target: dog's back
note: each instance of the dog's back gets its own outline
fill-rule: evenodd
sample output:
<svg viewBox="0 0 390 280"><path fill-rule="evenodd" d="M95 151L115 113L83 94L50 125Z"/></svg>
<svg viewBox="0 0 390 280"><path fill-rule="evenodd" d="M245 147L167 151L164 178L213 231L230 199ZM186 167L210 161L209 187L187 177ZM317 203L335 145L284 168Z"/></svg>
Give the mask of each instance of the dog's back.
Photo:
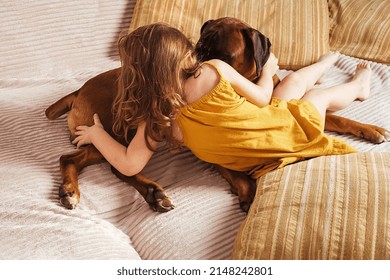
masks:
<svg viewBox="0 0 390 280"><path fill-rule="evenodd" d="M99 114L102 123L106 130L111 134L111 130L113 122L113 117L111 108L118 89L117 82L120 72L120 67L112 70L102 73L88 80L80 89L65 96L47 108L45 112L48 119L53 120L66 113L67 113L68 126L72 139L74 138L75 128L80 125L93 125L93 114L95 113Z"/></svg>

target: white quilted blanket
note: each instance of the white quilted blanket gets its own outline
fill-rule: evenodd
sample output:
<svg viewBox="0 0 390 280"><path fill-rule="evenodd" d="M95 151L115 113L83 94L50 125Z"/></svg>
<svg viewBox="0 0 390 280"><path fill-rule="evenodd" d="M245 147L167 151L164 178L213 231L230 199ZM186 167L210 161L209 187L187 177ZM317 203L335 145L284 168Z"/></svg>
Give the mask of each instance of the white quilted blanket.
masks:
<svg viewBox="0 0 390 280"><path fill-rule="evenodd" d="M88 167L80 174L81 203L76 210L67 210L59 205L57 192L61 181L58 162L60 155L74 151L74 147L69 142L65 116L51 122L45 118L44 111L51 103L82 85L84 81L98 73L119 66L115 43L120 32L126 32L130 21L134 1L117 0L55 1L44 0L32 1L23 0L1 3L0 13L0 138L0 259L225 259L229 258L236 233L246 215L239 209L237 197L231 194L228 185L213 167L200 161L187 151L173 155L163 149L155 155L143 173L164 186L177 207L173 211L162 214L153 212L133 188L117 179L111 172L107 162ZM340 113L350 118L383 126L390 130L390 67L373 63L372 98L363 103L357 102ZM343 55L330 74L325 86L341 82L350 78L357 60ZM342 137L363 151L390 150L388 143L375 145L350 137Z"/></svg>
<svg viewBox="0 0 390 280"><path fill-rule="evenodd" d="M116 41L120 32L127 32L135 1L119 1L98 0L76 1L23 0L16 3L9 1L0 5L0 39L0 177L0 259L197 259L228 258L238 226L245 216L239 208L236 196L231 194L228 185L210 165L202 163L187 151L173 156L167 151L162 151L154 157L144 172L164 186L176 205L176 209L166 214L154 213L133 188L117 179L110 171L108 164L103 163L86 168L80 176L81 202L75 211L65 210L58 202L58 188L61 182L58 161L60 155L76 150L69 142L65 116L55 121L48 121L43 112L49 105L64 95L78 88L89 78L101 72L119 66L116 48Z"/></svg>

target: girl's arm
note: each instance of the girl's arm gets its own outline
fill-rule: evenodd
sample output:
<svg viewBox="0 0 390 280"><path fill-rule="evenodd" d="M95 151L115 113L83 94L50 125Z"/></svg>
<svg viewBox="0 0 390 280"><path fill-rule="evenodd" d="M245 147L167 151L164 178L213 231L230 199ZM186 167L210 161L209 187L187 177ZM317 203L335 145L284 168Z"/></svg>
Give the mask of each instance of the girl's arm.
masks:
<svg viewBox="0 0 390 280"><path fill-rule="evenodd" d="M219 70L222 74L231 84L237 93L244 97L249 101L254 104L260 107L263 107L269 104L273 91L273 81L272 77L276 72L278 68L277 61L276 57L272 53L267 62L264 66L260 77L257 83L253 83L244 77L240 74L232 67L228 64L220 60L212 60L212 62Z"/></svg>
<svg viewBox="0 0 390 280"><path fill-rule="evenodd" d="M76 133L77 137L72 143L77 145L77 147L87 144L93 144L100 152L108 162L122 174L128 176L132 176L141 172L153 154L153 152L147 147L144 136L145 128L145 122L139 125L135 136L127 147L124 146L111 137L104 129L97 114L94 114L94 125L90 127L86 126L78 126ZM149 139L150 143L153 148L157 148L158 143Z"/></svg>

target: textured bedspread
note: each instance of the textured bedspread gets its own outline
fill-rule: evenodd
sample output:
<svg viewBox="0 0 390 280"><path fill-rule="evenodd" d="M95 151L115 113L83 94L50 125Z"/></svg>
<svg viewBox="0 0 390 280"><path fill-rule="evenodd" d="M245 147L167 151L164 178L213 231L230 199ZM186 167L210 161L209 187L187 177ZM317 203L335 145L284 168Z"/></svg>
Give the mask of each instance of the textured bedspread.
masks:
<svg viewBox="0 0 390 280"><path fill-rule="evenodd" d="M54 121L48 121L43 112L50 104L66 94L77 89L89 78L101 72L118 66L115 43L119 33L128 28L133 1L116 1L114 6L111 1L96 0L82 1L30 1L6 2L0 6L0 32L1 36L0 81L0 259L220 259L230 258L237 231L246 215L239 209L237 197L230 193L228 184L211 165L201 162L186 150L174 155L162 148L152 159L143 172L147 176L165 187L176 207L173 211L162 214L153 212L134 189L111 174L109 165L104 162L86 168L80 175L81 202L76 210L63 209L58 200L58 188L61 182L58 161L60 155L75 151L75 147L69 143L65 115ZM362 103L358 102L340 113L346 117L390 128L390 72L388 67L373 63L372 98ZM329 75L325 85L335 84L348 79L351 75L357 60L343 55ZM341 137L363 151L390 151L389 143L375 145L351 137Z"/></svg>
<svg viewBox="0 0 390 280"><path fill-rule="evenodd" d="M75 147L69 143L65 115L54 121L47 121L43 111L56 100L81 86L88 78L119 65L116 48L116 41L120 32L127 32L135 1L106 1L100 0L76 1L41 1L8 2L0 7L3 16L0 20L1 45L0 74L0 259L104 259L127 258L158 259L222 259L230 256L236 232L245 215L239 208L237 197L230 193L229 186L212 166L201 162L187 151L174 155L163 149L151 161L143 172L165 187L177 207L173 211L163 214L153 212L133 188L117 179L111 172L108 163L103 163L86 168L80 175L81 203L75 211L66 210L58 203L58 188L61 182L58 161L60 155L75 151Z"/></svg>
<svg viewBox="0 0 390 280"><path fill-rule="evenodd" d="M61 154L72 152L76 149L69 143L65 117L49 122L44 115L44 109L55 99L61 96L68 89L62 86L58 87L46 84L29 90L27 95L22 92L28 89L1 91L0 116L1 129L0 134L0 186L1 190L0 219L0 258L88 258L128 258L139 257L130 244L134 245L142 258L184 258L225 258L229 256L234 236L244 215L239 208L236 197L230 193L228 185L210 165L200 162L187 150L173 156L168 150L160 150L148 165L144 173L164 186L176 205L176 210L163 214L153 212L133 188L117 179L111 172L108 163L103 163L86 168L80 175L81 203L75 211L65 210L58 202L58 187L61 181L58 160Z"/></svg>

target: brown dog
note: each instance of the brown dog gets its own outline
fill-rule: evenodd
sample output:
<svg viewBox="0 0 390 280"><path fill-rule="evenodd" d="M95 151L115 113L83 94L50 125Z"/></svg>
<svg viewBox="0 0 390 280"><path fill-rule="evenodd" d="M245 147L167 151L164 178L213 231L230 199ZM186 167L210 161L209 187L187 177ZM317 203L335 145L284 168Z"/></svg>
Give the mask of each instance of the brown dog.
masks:
<svg viewBox="0 0 390 280"><path fill-rule="evenodd" d="M254 82L260 75L262 67L267 60L269 55L270 42L264 35L239 20L232 18L223 18L207 22L203 25L200 38L196 48L200 60L207 60L213 58L219 58L229 63L239 72ZM79 125L93 125L93 113L98 113L105 128L115 139L125 145L124 137L118 137L111 132L113 117L111 111L111 105L117 92L117 82L120 72L120 67L101 74L90 79L78 90L64 97L46 109L46 116L52 120L68 112L68 125L72 139L74 138L75 128ZM80 193L78 185L78 173L85 167L102 160L102 156L93 145L88 145L72 154L60 156L60 167L63 182L59 189L60 203L71 210L76 207L80 199ZM160 212L170 211L174 206L161 186L139 174L131 177L124 176L112 167L113 173L123 180L133 185L141 194L153 209ZM368 140L374 143L382 143L389 136L386 130L376 126L363 124L350 120L332 115L327 115L325 128L330 131L335 131L342 134L349 133ZM218 166L218 169L231 185L232 191L238 195L241 208L247 212L255 194L255 188L251 180L242 172L232 171ZM131 139L132 134L127 139Z"/></svg>
<svg viewBox="0 0 390 280"><path fill-rule="evenodd" d="M97 112L103 125L108 133L118 141L124 145L128 145L125 140L125 137L119 137L112 132L113 117L111 108L117 89L117 83L120 72L120 67L98 75L90 79L78 90L62 98L47 108L45 112L48 119L53 120L68 112L67 118L71 142L75 137L76 127L80 125L93 125L93 114ZM78 174L85 167L99 162L104 159L100 152L92 145L87 145L82 149L70 154L62 155L59 160L62 179L62 183L59 189L60 203L65 207L69 209L74 209L80 201L80 191L78 185ZM140 174L130 177L124 175L111 166L112 172L120 179L133 185L144 198L151 208L159 212L165 212L175 208L162 187L155 182L148 179ZM245 173L228 170L218 166L218 169L231 185L232 192L238 195L240 201L240 205L243 210L248 211L251 203L255 194L255 189L251 180L247 177ZM133 138L134 134L128 136L128 140Z"/></svg>
<svg viewBox="0 0 390 280"><path fill-rule="evenodd" d="M78 90L64 97L47 108L45 113L48 119L52 120L57 118L68 111L68 127L70 131L71 141L75 138L76 127L80 125L93 125L93 114L98 113L102 123L108 133L124 145L127 145L124 137L119 137L112 132L113 118L111 107L115 96L117 92L117 83L120 72L120 67L103 73L90 79ZM59 189L60 203L68 209L74 209L80 201L80 191L78 185L78 173L85 167L98 162L104 159L100 152L92 145L88 145L72 154L62 155L60 158L60 168L63 182ZM131 177L125 176L112 167L113 173L123 180L132 184L145 199L154 210L161 212L165 212L170 210L174 207L170 200L161 186L139 174ZM134 135L128 135L128 139L132 139ZM131 131L130 134L135 133L135 131Z"/></svg>

